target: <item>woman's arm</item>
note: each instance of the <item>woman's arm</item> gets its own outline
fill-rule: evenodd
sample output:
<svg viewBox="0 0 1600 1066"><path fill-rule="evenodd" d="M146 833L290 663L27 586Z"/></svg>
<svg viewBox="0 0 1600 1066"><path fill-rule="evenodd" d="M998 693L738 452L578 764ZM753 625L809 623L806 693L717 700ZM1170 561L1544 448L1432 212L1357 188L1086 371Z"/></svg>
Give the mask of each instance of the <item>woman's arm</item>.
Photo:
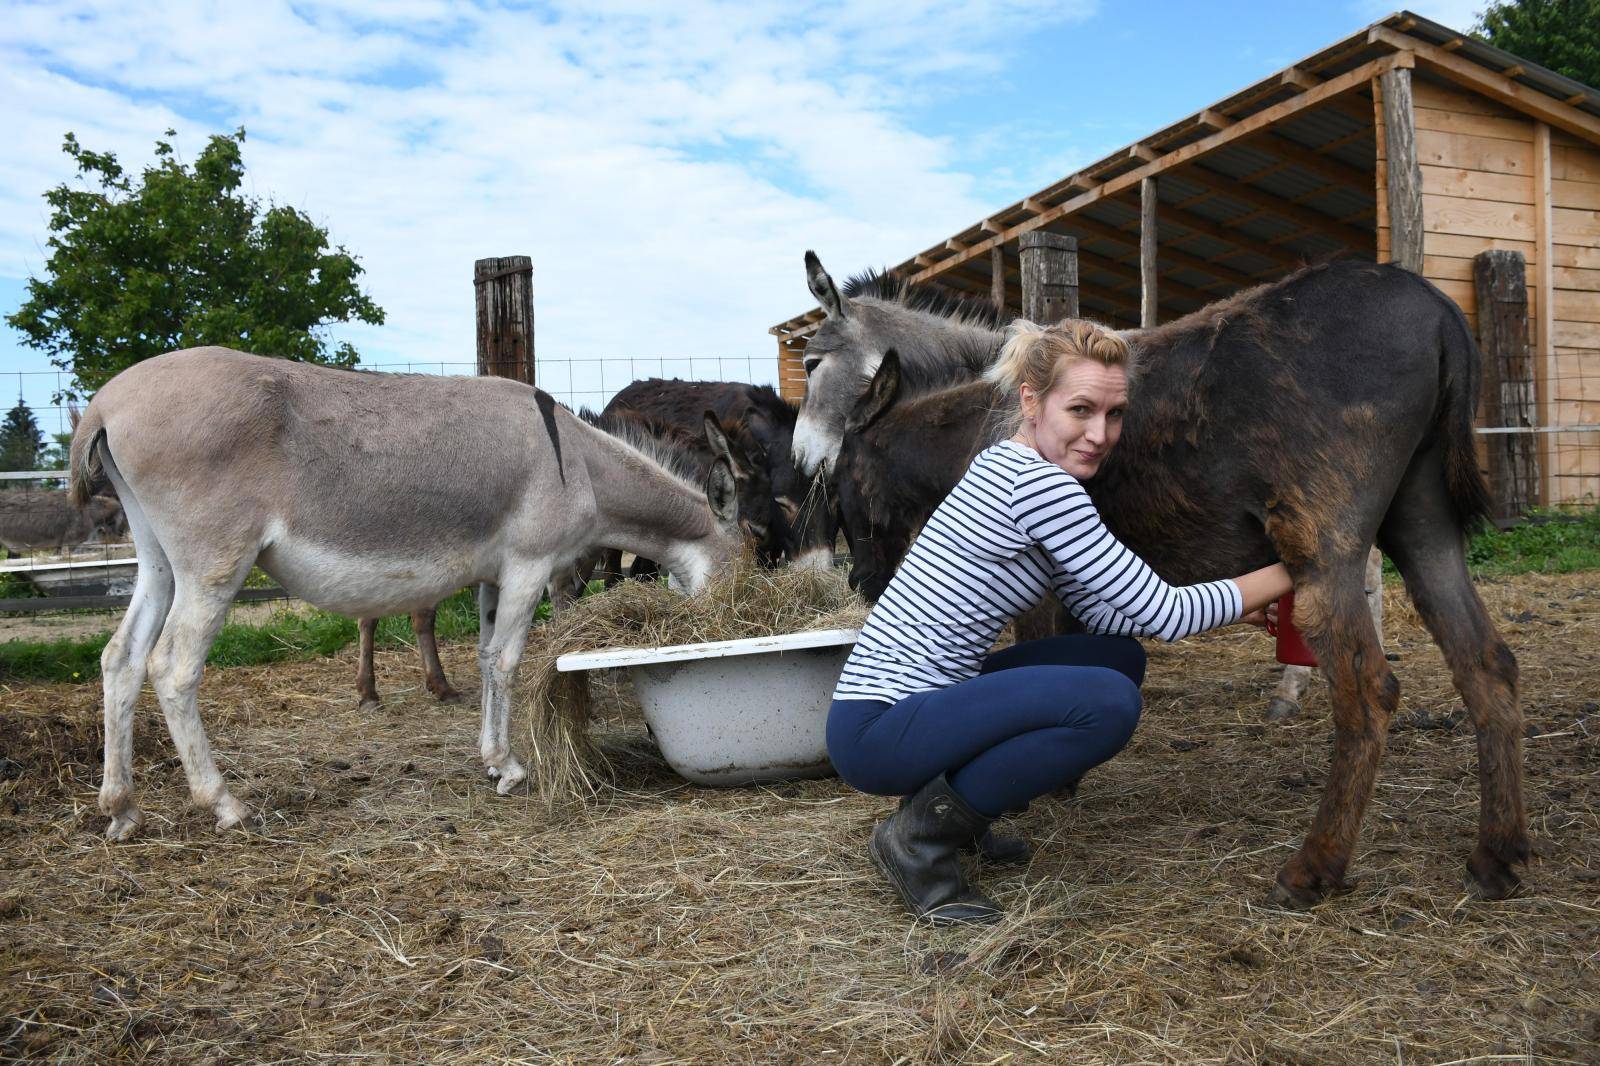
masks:
<svg viewBox="0 0 1600 1066"><path fill-rule="evenodd" d="M1238 621L1244 612L1243 589L1230 579L1177 588L1167 583L1105 528L1091 499L1078 481L1060 468L1040 461L1020 473L1012 490L1011 511L1018 528L1045 549L1063 575L1133 624L1137 632L1169 641ZM1103 627L1114 622L1107 617L1096 619Z"/></svg>
<svg viewBox="0 0 1600 1066"><path fill-rule="evenodd" d="M1249 614L1266 607L1293 590L1293 583L1286 568L1281 564L1273 564L1233 579L1235 584L1239 587L1243 604L1243 613Z"/></svg>

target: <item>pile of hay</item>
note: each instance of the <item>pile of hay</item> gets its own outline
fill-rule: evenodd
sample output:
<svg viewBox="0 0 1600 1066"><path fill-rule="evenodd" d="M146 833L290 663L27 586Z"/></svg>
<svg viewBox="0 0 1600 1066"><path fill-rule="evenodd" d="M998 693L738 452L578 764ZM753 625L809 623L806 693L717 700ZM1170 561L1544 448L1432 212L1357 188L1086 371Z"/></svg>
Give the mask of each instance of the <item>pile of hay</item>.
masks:
<svg viewBox="0 0 1600 1066"><path fill-rule="evenodd" d="M530 635L522 684L531 789L546 805L593 796L598 779L610 773L610 762L590 731L593 702L590 691L591 672L559 673L556 660L569 653L689 644L758 637L809 630L859 627L867 615L867 604L849 588L843 570L761 569L747 556L714 577L702 591L692 597L675 593L659 582L627 581L602 594L586 597Z"/></svg>

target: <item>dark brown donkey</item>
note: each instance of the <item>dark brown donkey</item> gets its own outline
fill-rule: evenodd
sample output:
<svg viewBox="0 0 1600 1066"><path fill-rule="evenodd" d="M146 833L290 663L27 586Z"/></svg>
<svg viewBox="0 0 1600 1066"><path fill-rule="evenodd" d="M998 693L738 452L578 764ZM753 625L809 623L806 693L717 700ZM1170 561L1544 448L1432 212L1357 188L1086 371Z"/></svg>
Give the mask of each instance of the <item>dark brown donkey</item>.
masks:
<svg viewBox="0 0 1600 1066"><path fill-rule="evenodd" d="M765 565L776 565L782 560L794 565L826 568L832 565L836 525L833 509L818 488L823 484L798 473L791 448L797 410L770 387L734 382L651 378L633 382L619 391L605 407L605 416L626 410L641 412L692 435L699 435L704 412L710 411L726 423L731 421L747 429L747 453L764 466L769 488L770 512L765 522L764 535L756 538L758 559ZM741 502L748 498L741 486Z"/></svg>
<svg viewBox="0 0 1600 1066"><path fill-rule="evenodd" d="M1482 361L1460 310L1430 283L1396 267L1349 262L1309 268L1133 337L1140 362L1122 440L1088 487L1111 530L1172 582L1188 583L1242 573L1281 558L1296 581L1296 618L1329 678L1335 730L1328 784L1306 841L1278 874L1275 898L1301 907L1342 886L1400 694L1363 598L1363 572L1373 540L1398 568L1418 610L1443 652L1477 729L1481 804L1478 842L1467 863L1474 887L1485 898L1505 898L1519 885L1512 865L1528 858L1517 665L1474 590L1465 565L1465 532L1487 513L1487 489L1476 462L1472 424ZM843 429L890 348L899 350L901 370L927 378L941 360L982 366L1002 339L998 331L960 316L940 342L940 316L899 298L842 297L813 255L807 259L810 283L829 316L807 348L808 392L795 437L813 463L836 459Z"/></svg>
<svg viewBox="0 0 1600 1066"><path fill-rule="evenodd" d="M443 671L437 648L435 629L437 606L413 611L410 615L423 666L425 687L440 701L450 703L460 700L460 693L450 684ZM376 710L382 702L376 689L374 667L374 647L379 618L368 617L360 619L358 625L360 639L357 686L361 710Z"/></svg>

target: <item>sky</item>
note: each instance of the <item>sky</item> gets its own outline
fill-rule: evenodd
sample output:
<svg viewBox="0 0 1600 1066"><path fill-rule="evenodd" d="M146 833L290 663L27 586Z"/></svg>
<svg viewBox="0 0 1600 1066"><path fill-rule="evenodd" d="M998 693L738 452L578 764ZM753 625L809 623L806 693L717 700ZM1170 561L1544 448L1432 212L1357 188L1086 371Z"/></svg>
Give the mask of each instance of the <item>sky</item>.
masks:
<svg viewBox="0 0 1600 1066"><path fill-rule="evenodd" d="M766 329L810 307L801 257L814 248L835 277L897 262L1080 167L1332 44L1396 9L1370 0L1299 4L1246 0L1206 4L1085 0L825 0L817 3L584 0L580 3L453 3L442 0L164 0L163 4L0 0L0 315L14 312L48 260L46 189L77 178L61 146L66 131L137 173L167 128L181 158L192 162L210 135L245 127L246 191L302 210L362 263L364 287L388 315L384 326L332 326L330 336L355 344L365 366L470 373L474 355L472 261L520 253L533 257L539 383L567 402L596 406L637 375L775 380L776 343ZM0 410L21 390L48 431L65 428L49 397L60 386L47 359L0 323ZM1416 1L1409 9L1462 31L1474 24L1483 0Z"/></svg>

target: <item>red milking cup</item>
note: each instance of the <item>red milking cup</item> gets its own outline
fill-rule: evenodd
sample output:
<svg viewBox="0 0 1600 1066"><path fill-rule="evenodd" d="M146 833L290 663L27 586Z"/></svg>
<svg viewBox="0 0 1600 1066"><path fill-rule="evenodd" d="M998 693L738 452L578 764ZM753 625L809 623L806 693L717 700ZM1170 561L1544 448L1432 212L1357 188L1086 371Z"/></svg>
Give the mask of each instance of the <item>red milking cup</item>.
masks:
<svg viewBox="0 0 1600 1066"><path fill-rule="evenodd" d="M1282 596L1278 602L1277 620L1275 625L1269 618L1267 626L1268 633L1276 637L1276 659L1283 664L1313 667L1317 665L1317 659L1305 641L1292 619L1294 594L1291 592Z"/></svg>

